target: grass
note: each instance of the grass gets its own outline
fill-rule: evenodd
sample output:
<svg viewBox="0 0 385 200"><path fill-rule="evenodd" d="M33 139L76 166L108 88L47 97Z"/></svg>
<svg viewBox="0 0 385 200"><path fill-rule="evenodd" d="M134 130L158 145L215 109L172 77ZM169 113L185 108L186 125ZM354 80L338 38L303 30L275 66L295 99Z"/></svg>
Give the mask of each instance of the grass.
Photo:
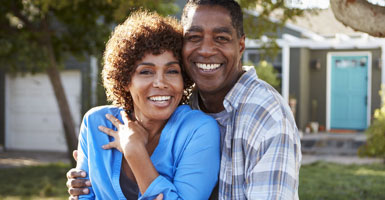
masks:
<svg viewBox="0 0 385 200"><path fill-rule="evenodd" d="M300 173L300 178L299 193L300 199L309 200L307 199L316 200L340 200L385 199L385 165L381 164L361 165L345 165L321 162L318 162L313 164L302 166Z"/></svg>
<svg viewBox="0 0 385 200"><path fill-rule="evenodd" d="M385 165L378 164L366 165L344 165L322 162L318 162L310 165L301 166L300 177L299 195L301 200L324 200L333 199L331 200L385 199ZM17 168L0 169L0 200L17 200L21 199L30 200L63 200L68 199L67 190L65 185L66 179L65 175L71 165L58 163L50 165L29 167Z"/></svg>
<svg viewBox="0 0 385 200"><path fill-rule="evenodd" d="M69 169L71 165L67 164L58 163L56 164L38 166L15 168L8 168L0 169L0 200L12 200L21 199L25 200L44 199L49 200L68 199L67 189L65 184L66 182L66 173Z"/></svg>

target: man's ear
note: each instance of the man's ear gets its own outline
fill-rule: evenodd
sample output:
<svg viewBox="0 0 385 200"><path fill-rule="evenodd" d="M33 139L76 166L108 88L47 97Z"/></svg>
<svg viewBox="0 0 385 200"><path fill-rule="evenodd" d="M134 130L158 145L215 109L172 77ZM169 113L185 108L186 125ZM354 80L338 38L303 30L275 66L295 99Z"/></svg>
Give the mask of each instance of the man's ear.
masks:
<svg viewBox="0 0 385 200"><path fill-rule="evenodd" d="M242 35L239 41L240 49L240 54L242 55L245 49L245 33L243 36Z"/></svg>

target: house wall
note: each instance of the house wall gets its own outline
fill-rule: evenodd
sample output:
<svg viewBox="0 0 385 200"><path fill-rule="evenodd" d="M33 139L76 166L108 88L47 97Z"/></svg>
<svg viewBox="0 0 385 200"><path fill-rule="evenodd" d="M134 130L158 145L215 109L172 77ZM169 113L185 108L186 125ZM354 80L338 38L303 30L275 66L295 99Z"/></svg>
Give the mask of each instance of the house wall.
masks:
<svg viewBox="0 0 385 200"><path fill-rule="evenodd" d="M297 123L298 128L304 130L309 120L309 98L310 84L309 71L310 73L309 61L310 51L306 48L291 48L290 53L290 84L289 93L291 98L295 98L297 101L295 118Z"/></svg>
<svg viewBox="0 0 385 200"><path fill-rule="evenodd" d="M62 127L59 118L59 124L52 125L54 127L42 126L41 131L37 131L41 134L35 134L36 137L29 139L25 137L14 137L14 134L9 135L9 131L13 130L11 125L15 123L15 119L10 115L6 115L8 108L6 105L6 99L10 98L6 88L12 88L15 86L6 84L7 80L8 74L0 68L0 151L2 147L12 147L10 149L38 150L61 151L66 151L65 139L62 136ZM90 103L90 66L89 57L79 61L72 57L71 57L64 63L65 69L61 71L63 86L65 87L70 84L79 89L75 98L73 94L74 89L69 89L66 93L70 104L71 110L76 126L76 132L79 130L80 120L84 113L92 107ZM56 101L53 96L53 102L49 103L44 103L48 106L45 112L52 109L56 109L56 111L51 111L56 115L48 117L48 114L41 115L41 113L32 119L37 120L43 118L49 120L53 120L60 116L59 112L57 109ZM20 102L26 100L26 104L31 103L33 99L22 97L16 97L18 98L11 101L14 102ZM76 80L70 80L62 76L77 71ZM45 75L39 75L39 72L36 76L36 81L32 83L45 81ZM22 117L29 116L30 113L23 110L24 113L20 113ZM46 95L41 95L40 100L42 103L48 96ZM24 78L17 76L21 82L22 81L27 80L29 75ZM49 145L38 144L38 141L46 141ZM36 122L35 125L31 124L23 124L26 126L30 126L36 129ZM47 135L41 136L43 132L52 133ZM47 89L39 89L34 92L40 92ZM16 82L8 81L9 83L16 84ZM23 144L23 148L16 145ZM31 93L32 91L29 90L25 92ZM35 143L34 146L30 143ZM54 128L57 132L53 131ZM13 89L12 92L16 92Z"/></svg>
<svg viewBox="0 0 385 200"><path fill-rule="evenodd" d="M300 96L300 87L301 83L300 78L300 60L301 56L299 48L291 48L290 51L290 61L289 65L290 69L289 90L289 98L293 98L297 99L296 111L295 116L294 115L298 127L299 129L301 124L300 120L301 114L299 111L298 113L299 109L300 101L298 97Z"/></svg>
<svg viewBox="0 0 385 200"><path fill-rule="evenodd" d="M375 50L371 50L372 56L372 87L371 92L372 96L371 101L371 117L373 117L375 109L380 108L381 106L381 98L379 94L379 92L381 89L381 69L379 66L380 63L378 63L381 58L381 49L377 49Z"/></svg>
<svg viewBox="0 0 385 200"><path fill-rule="evenodd" d="M378 67L378 60L381 55L380 49L344 49L340 50L332 49L326 50L311 50L310 53L309 62L315 60L319 60L322 68L318 69L310 68L309 73L310 81L309 104L308 109L309 121L312 120L318 121L321 125L326 126L326 101L327 93L326 95L327 71L327 52L349 52L366 51L371 52L372 56L372 65L371 96L371 115L373 115L375 109L380 107L381 103L381 99L378 93L380 89L381 85L381 71ZM313 99L317 101L317 108L315 113L312 113L312 103ZM303 107L301 104L301 110Z"/></svg>
<svg viewBox="0 0 385 200"><path fill-rule="evenodd" d="M0 69L0 71L0 152L2 148L1 147L4 147L5 145L5 73L3 69Z"/></svg>

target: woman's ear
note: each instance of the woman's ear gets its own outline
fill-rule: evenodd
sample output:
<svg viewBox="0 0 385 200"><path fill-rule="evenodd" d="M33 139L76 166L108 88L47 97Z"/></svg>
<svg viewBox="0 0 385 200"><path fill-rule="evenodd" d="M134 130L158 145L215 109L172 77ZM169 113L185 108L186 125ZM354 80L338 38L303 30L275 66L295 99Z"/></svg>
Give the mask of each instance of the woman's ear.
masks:
<svg viewBox="0 0 385 200"><path fill-rule="evenodd" d="M129 84L125 86L124 85L124 89L126 92L130 92L129 87L130 89L130 85Z"/></svg>

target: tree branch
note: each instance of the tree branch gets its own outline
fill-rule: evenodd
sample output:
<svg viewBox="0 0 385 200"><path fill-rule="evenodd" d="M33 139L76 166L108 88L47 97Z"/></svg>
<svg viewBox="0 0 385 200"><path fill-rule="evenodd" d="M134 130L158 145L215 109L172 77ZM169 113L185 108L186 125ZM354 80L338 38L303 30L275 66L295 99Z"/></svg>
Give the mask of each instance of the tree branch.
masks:
<svg viewBox="0 0 385 200"><path fill-rule="evenodd" d="M330 5L336 19L343 23L344 25L348 26L357 31L364 32L376 37L385 37L385 7L375 5L371 4L365 0L330 0Z"/></svg>

